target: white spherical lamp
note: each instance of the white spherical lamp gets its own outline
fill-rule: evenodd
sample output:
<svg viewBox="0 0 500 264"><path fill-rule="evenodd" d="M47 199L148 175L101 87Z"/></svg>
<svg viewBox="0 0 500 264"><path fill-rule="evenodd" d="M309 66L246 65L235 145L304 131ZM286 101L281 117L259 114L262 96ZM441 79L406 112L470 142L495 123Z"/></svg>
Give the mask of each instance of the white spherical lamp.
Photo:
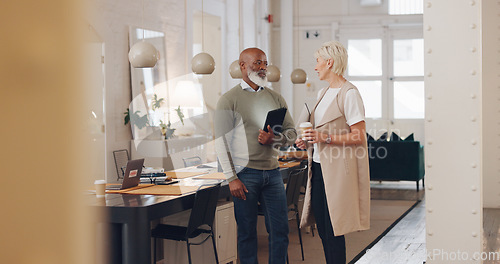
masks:
<svg viewBox="0 0 500 264"><path fill-rule="evenodd" d="M281 74L281 73L278 67L273 65L269 65L267 68L267 78L269 82L277 82L280 80Z"/></svg>
<svg viewBox="0 0 500 264"><path fill-rule="evenodd" d="M293 84L301 84L305 83L307 79L307 75L305 71L299 68L297 69L295 69L291 74L291 80Z"/></svg>
<svg viewBox="0 0 500 264"><path fill-rule="evenodd" d="M239 63L239 60L234 60L236 61L232 62L229 68L229 72L231 77L234 79L240 79L242 78L242 74Z"/></svg>
<svg viewBox="0 0 500 264"><path fill-rule="evenodd" d="M212 56L207 53L202 52L193 57L192 62L192 71L197 74L211 74L215 69L215 62Z"/></svg>
<svg viewBox="0 0 500 264"><path fill-rule="evenodd" d="M159 52L152 44L145 41L140 41L135 44L131 48L128 55L130 63L131 63L132 67L137 68L143 68L154 67L159 59Z"/></svg>

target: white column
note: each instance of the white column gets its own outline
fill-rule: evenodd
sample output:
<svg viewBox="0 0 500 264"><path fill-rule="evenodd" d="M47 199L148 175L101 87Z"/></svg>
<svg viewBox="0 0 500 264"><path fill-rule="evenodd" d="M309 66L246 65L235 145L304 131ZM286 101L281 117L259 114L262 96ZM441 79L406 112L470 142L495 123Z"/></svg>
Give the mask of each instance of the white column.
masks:
<svg viewBox="0 0 500 264"><path fill-rule="evenodd" d="M294 113L294 108L293 85L290 78L291 74L293 70L293 0L281 0L281 19L280 23L281 45L281 56L280 69L282 76L280 80L280 87L281 93L287 103L290 113Z"/></svg>
<svg viewBox="0 0 500 264"><path fill-rule="evenodd" d="M463 263L481 263L481 260L472 260L475 253L482 251L482 196L481 192L482 150L481 127L483 123L481 112L482 89L481 40L481 0L459 1L441 1L425 0L424 5L425 77L426 115L425 129L426 137L425 147L426 165L426 241L427 253L431 258L427 260L427 264L442 263L457 263L457 257L463 258L467 255L470 259Z"/></svg>
<svg viewBox="0 0 500 264"><path fill-rule="evenodd" d="M257 35L257 39L258 47L264 51L267 55L269 62L270 58L269 50L270 52L270 44L269 44L271 36L270 35L271 28L270 23L267 22L266 17L269 13L269 4L268 0L258 0L256 4L256 8L257 12L256 13Z"/></svg>
<svg viewBox="0 0 500 264"><path fill-rule="evenodd" d="M483 71L482 80L483 85L482 96L483 104L482 108L483 122L483 131L482 135L483 141L483 206L490 208L500 208L500 27L500 2L491 0L482 2L482 67Z"/></svg>
<svg viewBox="0 0 500 264"><path fill-rule="evenodd" d="M255 0L241 0L242 6L242 24L241 26L243 29L241 33L243 34L243 49L252 47L256 47L257 43L256 42L256 19Z"/></svg>
<svg viewBox="0 0 500 264"><path fill-rule="evenodd" d="M227 36L226 41L226 60L228 66L234 61L239 59L240 47L240 34L239 36L240 27L239 20L240 22L239 1L226 1L226 18L227 22L225 26L228 28L226 32ZM228 75L228 70L224 69L222 74L229 76L227 80L227 90L231 89L235 84L239 83L240 79L233 79ZM221 90L222 94L226 92Z"/></svg>

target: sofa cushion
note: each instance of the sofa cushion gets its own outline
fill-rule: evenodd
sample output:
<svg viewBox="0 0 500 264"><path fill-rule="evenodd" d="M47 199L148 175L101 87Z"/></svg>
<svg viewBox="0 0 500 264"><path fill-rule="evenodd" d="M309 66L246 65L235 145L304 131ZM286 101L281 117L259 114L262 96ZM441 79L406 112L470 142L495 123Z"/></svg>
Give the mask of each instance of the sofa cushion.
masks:
<svg viewBox="0 0 500 264"><path fill-rule="evenodd" d="M385 132L375 141L387 141L388 134L389 133Z"/></svg>
<svg viewBox="0 0 500 264"><path fill-rule="evenodd" d="M396 133L392 132L390 137L390 141L401 141L401 139Z"/></svg>
<svg viewBox="0 0 500 264"><path fill-rule="evenodd" d="M368 143L368 148L369 160L370 180L402 180L417 181L423 178L425 173L424 166L424 160L423 149L419 141L407 142L403 141L395 142L381 142L376 141Z"/></svg>
<svg viewBox="0 0 500 264"><path fill-rule="evenodd" d="M414 141L414 133L411 134L404 139L404 141Z"/></svg>

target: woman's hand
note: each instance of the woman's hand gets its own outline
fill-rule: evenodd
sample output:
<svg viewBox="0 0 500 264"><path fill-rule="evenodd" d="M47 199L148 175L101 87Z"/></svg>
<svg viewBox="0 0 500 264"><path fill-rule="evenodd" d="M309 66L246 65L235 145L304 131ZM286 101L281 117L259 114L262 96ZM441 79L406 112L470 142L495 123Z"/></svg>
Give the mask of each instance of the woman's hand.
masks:
<svg viewBox="0 0 500 264"><path fill-rule="evenodd" d="M305 142L301 138L297 138L295 142L296 146L301 149L306 149L307 147Z"/></svg>
<svg viewBox="0 0 500 264"><path fill-rule="evenodd" d="M321 133L316 130L312 129L309 129L304 131L304 137L307 141L307 142L312 144L317 143L321 143L325 142L328 136L328 134Z"/></svg>

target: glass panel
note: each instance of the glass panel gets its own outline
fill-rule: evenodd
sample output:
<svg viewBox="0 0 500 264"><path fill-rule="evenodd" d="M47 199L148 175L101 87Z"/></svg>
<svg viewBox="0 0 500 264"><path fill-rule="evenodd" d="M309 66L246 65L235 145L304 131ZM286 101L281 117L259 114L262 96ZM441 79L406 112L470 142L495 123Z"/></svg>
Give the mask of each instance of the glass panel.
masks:
<svg viewBox="0 0 500 264"><path fill-rule="evenodd" d="M423 119L425 114L424 89L424 81L415 81L413 82L394 82L394 118L399 119Z"/></svg>
<svg viewBox="0 0 500 264"><path fill-rule="evenodd" d="M392 15L399 15L418 14L423 14L423 0L390 0L389 3L389 14Z"/></svg>
<svg viewBox="0 0 500 264"><path fill-rule="evenodd" d="M382 96L381 81L351 81L358 89L362 97L365 108L365 118L382 118Z"/></svg>
<svg viewBox="0 0 500 264"><path fill-rule="evenodd" d="M348 71L349 76L378 76L382 75L382 39L362 39L360 40L348 40L348 52L349 56Z"/></svg>
<svg viewBox="0 0 500 264"><path fill-rule="evenodd" d="M423 76L424 67L423 52L423 39L405 39L403 40L394 40L394 76Z"/></svg>

